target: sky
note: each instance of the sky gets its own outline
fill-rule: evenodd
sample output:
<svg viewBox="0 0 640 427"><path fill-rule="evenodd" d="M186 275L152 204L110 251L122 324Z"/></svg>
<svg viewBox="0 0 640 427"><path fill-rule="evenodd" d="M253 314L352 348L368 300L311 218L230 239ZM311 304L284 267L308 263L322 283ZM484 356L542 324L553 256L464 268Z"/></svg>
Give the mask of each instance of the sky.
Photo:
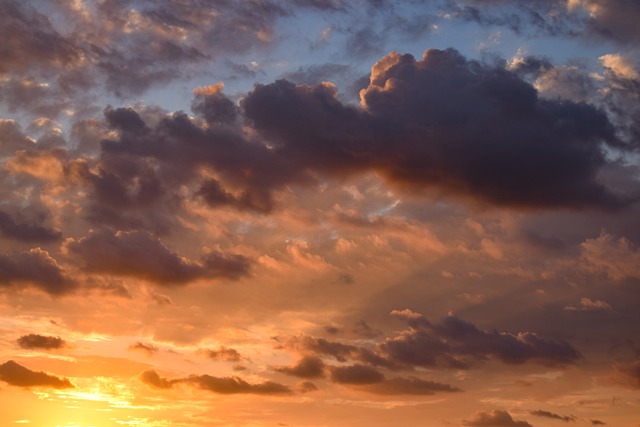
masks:
<svg viewBox="0 0 640 427"><path fill-rule="evenodd" d="M640 426L640 32L640 2L632 0L0 0L0 425L44 427L209 427L334 426L475 427Z"/></svg>

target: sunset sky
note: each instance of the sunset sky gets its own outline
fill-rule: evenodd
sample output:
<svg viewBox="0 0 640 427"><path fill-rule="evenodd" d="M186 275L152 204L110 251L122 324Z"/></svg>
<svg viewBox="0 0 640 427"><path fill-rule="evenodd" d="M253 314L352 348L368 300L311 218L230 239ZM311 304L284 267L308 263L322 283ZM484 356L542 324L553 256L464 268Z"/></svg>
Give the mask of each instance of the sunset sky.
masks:
<svg viewBox="0 0 640 427"><path fill-rule="evenodd" d="M591 426L640 427L640 49L640 1L629 0L0 0L0 426L42 427L279 427L532 427Z"/></svg>

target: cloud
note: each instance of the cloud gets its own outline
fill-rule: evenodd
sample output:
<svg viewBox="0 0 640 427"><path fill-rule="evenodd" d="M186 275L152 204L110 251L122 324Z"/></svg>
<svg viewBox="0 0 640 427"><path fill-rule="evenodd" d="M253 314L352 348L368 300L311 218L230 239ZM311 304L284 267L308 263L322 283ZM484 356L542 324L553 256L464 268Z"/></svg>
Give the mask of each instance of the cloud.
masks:
<svg viewBox="0 0 640 427"><path fill-rule="evenodd" d="M387 395L398 395L402 394L409 395L430 395L442 392L460 392L461 390L448 384L425 380L415 377L398 377L396 378L386 379L382 382L368 386L366 390L373 393Z"/></svg>
<svg viewBox="0 0 640 427"><path fill-rule="evenodd" d="M237 350L223 346L222 345L219 349L215 350L206 350L205 353L209 358L216 360L220 360L236 362L240 361L241 357L240 353Z"/></svg>
<svg viewBox="0 0 640 427"><path fill-rule="evenodd" d="M577 418L573 415L564 416L552 412L541 410L533 410L535 411L530 411L530 414L534 416L543 417L560 420L562 421L569 422L575 422Z"/></svg>
<svg viewBox="0 0 640 427"><path fill-rule="evenodd" d="M299 383L296 387L296 391L300 393L305 393L319 390L319 389L315 383L308 381L304 381Z"/></svg>
<svg viewBox="0 0 640 427"><path fill-rule="evenodd" d="M108 230L93 231L88 236L78 239L68 239L65 243L66 250L78 259L86 271L137 277L167 286L179 285L203 278L221 278L236 279L248 273L250 260L242 256L213 251L204 254L198 262L184 258L167 248L155 236L143 231L118 232L114 233Z"/></svg>
<svg viewBox="0 0 640 427"><path fill-rule="evenodd" d="M67 378L61 378L42 372L33 371L11 360L0 365L0 380L12 385L20 387L50 387L58 389L71 388L75 387Z"/></svg>
<svg viewBox="0 0 640 427"><path fill-rule="evenodd" d="M42 349L46 350L53 349L58 349L66 347L67 343L59 337L47 336L36 334L28 334L20 337L17 341L18 345L22 348L29 349Z"/></svg>
<svg viewBox="0 0 640 427"><path fill-rule="evenodd" d="M46 218L45 214L36 214L33 222L27 222L18 220L12 215L4 211L0 211L0 233L6 237L25 242L47 242L59 240L61 237L61 232L57 230L42 225ZM23 218L26 216L22 211L19 216Z"/></svg>
<svg viewBox="0 0 640 427"><path fill-rule="evenodd" d="M0 254L0 286L10 286L18 284L23 284L32 285L52 295L61 295L70 292L76 288L76 283L71 279L67 275L63 268L50 256L48 252L39 248L35 248L25 252L4 255Z"/></svg>
<svg viewBox="0 0 640 427"><path fill-rule="evenodd" d="M25 2L9 0L3 1L0 7L0 27L5 28L5 41L0 49L0 53L4 59L0 67L0 72L14 72L21 73L35 69L47 70L47 68L56 69L73 64L81 59L83 53L71 40L64 37L55 30L47 16L41 13Z"/></svg>
<svg viewBox="0 0 640 427"><path fill-rule="evenodd" d="M616 363L614 366L615 377L614 379L618 382L629 387L636 389L640 389L640 359L635 359L637 360Z"/></svg>
<svg viewBox="0 0 640 427"><path fill-rule="evenodd" d="M325 83L313 86L298 85L282 80L266 85L258 85L241 101L245 114L276 148L278 154L305 167L329 174L344 174L376 169L391 182L416 189L434 189L447 194L470 197L493 204L516 207L591 207L616 208L625 203L597 180L597 174L606 163L602 143L617 144L613 127L603 112L588 104L540 99L531 85L504 68L468 60L455 50L429 49L420 60L393 52L373 65L369 86L360 92L362 109L338 102L335 87Z"/></svg>
<svg viewBox="0 0 640 427"><path fill-rule="evenodd" d="M302 378L318 378L324 376L325 363L320 358L313 356L305 356L292 366L276 368L275 370L286 374Z"/></svg>
<svg viewBox="0 0 640 427"><path fill-rule="evenodd" d="M473 417L469 420L463 420L462 424L465 426L474 427L532 427L532 425L525 421L515 421L507 411L497 410L493 410L490 412L484 412L480 411L475 413Z"/></svg>
<svg viewBox="0 0 640 427"><path fill-rule="evenodd" d="M331 374L330 377L333 382L341 384L358 385L363 385L379 383L384 380L384 375L375 368L365 365L355 364L355 365L331 367L330 370Z"/></svg>
<svg viewBox="0 0 640 427"><path fill-rule="evenodd" d="M157 388L167 389L172 388L175 384L182 383L190 384L218 394L286 394L291 392L290 388L281 384L269 381L255 384L251 384L238 377L216 377L208 375L193 375L186 378L170 380L161 377L152 369L141 374L141 380L147 384Z"/></svg>
<svg viewBox="0 0 640 427"><path fill-rule="evenodd" d="M172 387L174 382L169 380L165 378L160 377L156 371L152 370L148 370L143 372L140 376L141 381L147 384L156 388L164 389L168 389Z"/></svg>
<svg viewBox="0 0 640 427"><path fill-rule="evenodd" d="M591 419L593 420L590 420L591 425L606 425L606 423L600 420L595 419Z"/></svg>
<svg viewBox="0 0 640 427"><path fill-rule="evenodd" d="M591 272L603 272L610 278L617 281L630 277L640 277L640 251L629 240L624 237L617 237L602 230L598 237L585 240L581 245L581 259L585 270Z"/></svg>
<svg viewBox="0 0 640 427"><path fill-rule="evenodd" d="M519 364L531 362L546 365L560 365L574 364L582 357L571 345L564 341L549 340L530 332L508 333L495 330L485 331L453 315L449 315L438 324L434 324L418 313L407 310L393 311L391 314L406 321L410 325L408 329L378 345L378 351L394 362L414 366L468 369L484 359L496 359L508 364Z"/></svg>
<svg viewBox="0 0 640 427"><path fill-rule="evenodd" d="M640 18L640 6L635 2L624 0L571 0L567 2L574 7L580 6L589 13L588 26L588 31L592 34L612 40L622 44L627 45L637 42L640 38L640 31L636 24Z"/></svg>
<svg viewBox="0 0 640 427"><path fill-rule="evenodd" d="M594 301L588 298L582 297L578 306L574 306L570 305L564 307L564 310L569 311L604 311L612 309L611 305L601 300L596 300Z"/></svg>
<svg viewBox="0 0 640 427"><path fill-rule="evenodd" d="M393 368L397 367L394 362L387 359L366 348L340 342L300 335L291 338L287 341L286 345L290 348L304 352L311 352L315 354L326 355L331 356L340 362L345 362L349 360L359 361L360 362L382 367Z"/></svg>
<svg viewBox="0 0 640 427"><path fill-rule="evenodd" d="M150 344L146 344L141 342L136 342L135 344L131 344L128 348L128 350L133 351L140 351L144 353L148 356L152 356L159 351L158 347L154 345Z"/></svg>

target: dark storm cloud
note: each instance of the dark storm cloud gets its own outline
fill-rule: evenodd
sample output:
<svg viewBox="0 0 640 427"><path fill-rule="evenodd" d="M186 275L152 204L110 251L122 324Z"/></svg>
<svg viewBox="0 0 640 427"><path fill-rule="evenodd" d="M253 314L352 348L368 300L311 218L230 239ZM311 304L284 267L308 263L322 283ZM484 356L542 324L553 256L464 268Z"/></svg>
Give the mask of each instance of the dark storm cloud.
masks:
<svg viewBox="0 0 640 427"><path fill-rule="evenodd" d="M515 74L501 67L469 61L453 49L443 51L431 49L417 62L411 55L390 54L374 66L369 86L360 93L364 109L344 105L337 100L334 86L324 84L313 86L297 85L283 80L267 85L258 85L242 102L246 114L260 131L274 143L279 154L308 168L331 173L347 173L371 169L378 170L391 181L414 188L434 188L445 192L468 196L495 204L519 207L619 207L624 203L598 181L597 174L606 163L602 143L618 144L614 129L604 113L587 104L539 98L534 88Z"/></svg>
<svg viewBox="0 0 640 427"><path fill-rule="evenodd" d="M470 427L532 427L532 425L525 421L514 420L510 414L506 411L498 410L494 410L490 412L478 412L469 420L463 420L462 425Z"/></svg>
<svg viewBox="0 0 640 427"><path fill-rule="evenodd" d="M182 383L190 384L215 393L222 394L263 394L267 395L274 394L287 394L291 392L290 388L281 384L269 381L253 384L249 383L238 377L215 377L208 375L195 375L180 379L170 380L161 377L152 369L141 374L141 380L147 384L157 388L167 389L172 388L175 384Z"/></svg>
<svg viewBox="0 0 640 427"><path fill-rule="evenodd" d="M0 287L6 287L19 284L24 285L32 285L52 295L60 295L74 290L76 286L75 282L70 279L60 265L46 251L36 248L25 252L9 254L7 255L0 254Z"/></svg>
<svg viewBox="0 0 640 427"><path fill-rule="evenodd" d="M198 262L184 258L167 248L154 236L144 231L118 232L114 234L110 230L93 231L87 236L76 240L70 239L65 244L66 249L79 260L85 271L137 277L167 286L184 284L202 278L219 278L236 279L249 273L250 261L243 256L212 251L204 254Z"/></svg>
<svg viewBox="0 0 640 427"><path fill-rule="evenodd" d="M305 356L294 365L287 367L276 368L275 371L302 378L316 378L324 376L325 363L320 358L313 356Z"/></svg>
<svg viewBox="0 0 640 427"><path fill-rule="evenodd" d="M0 380L12 385L20 387L49 387L57 389L74 388L74 386L67 378L61 378L42 372L33 371L11 360L0 365Z"/></svg>
<svg viewBox="0 0 640 427"><path fill-rule="evenodd" d="M529 362L552 366L560 366L578 363L581 356L571 345L563 341L549 340L528 332L513 334L495 330L484 331L471 324L452 315L445 317L439 324L433 324L420 314L407 310L391 312L396 316L405 320L410 327L395 337L386 339L378 348L379 352L395 362L409 365L427 367L441 367L463 369L472 367L484 359L496 359L507 364L520 364Z"/></svg>
<svg viewBox="0 0 640 427"><path fill-rule="evenodd" d="M63 348L67 346L67 344L64 340L59 337L45 336L37 334L28 334L20 337L17 341L18 345L22 348L27 349L42 349L46 350Z"/></svg>
<svg viewBox="0 0 640 427"><path fill-rule="evenodd" d="M591 425L606 425L606 423L600 420L594 419L592 420L590 420Z"/></svg>
<svg viewBox="0 0 640 427"><path fill-rule="evenodd" d="M530 411L530 414L534 416L543 417L548 418L555 419L567 422L575 422L577 418L573 415L564 416L552 412L541 410L533 410L535 411Z"/></svg>
<svg viewBox="0 0 640 427"><path fill-rule="evenodd" d="M379 371L377 369L370 366L355 364L355 365L331 367L330 370L331 374L330 377L333 382L341 384L360 385L379 383L384 380L384 375Z"/></svg>

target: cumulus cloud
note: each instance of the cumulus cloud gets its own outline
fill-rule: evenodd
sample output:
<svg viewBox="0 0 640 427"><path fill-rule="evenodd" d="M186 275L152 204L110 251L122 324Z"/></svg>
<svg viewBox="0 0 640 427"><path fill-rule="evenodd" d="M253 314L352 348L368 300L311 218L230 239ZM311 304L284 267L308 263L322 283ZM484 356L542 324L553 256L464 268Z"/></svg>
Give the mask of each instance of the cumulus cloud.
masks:
<svg viewBox="0 0 640 427"><path fill-rule="evenodd" d="M44 372L39 372L33 371L11 360L0 365L0 380L12 385L20 387L49 387L57 389L72 388L75 386L67 379L58 377Z"/></svg>
<svg viewBox="0 0 640 427"><path fill-rule="evenodd" d="M640 277L640 251L626 237L617 237L603 230L598 237L585 240L581 245L581 259L583 262L583 267L586 271L595 272L602 272L612 279L618 281L630 277Z"/></svg>
<svg viewBox="0 0 640 427"><path fill-rule="evenodd" d="M61 231L45 226L46 214L36 214L33 221L27 222L17 219L15 216L0 210L0 233L6 237L25 242L47 242L59 240L61 237ZM24 218L26 215L22 211L18 217Z"/></svg>
<svg viewBox="0 0 640 427"><path fill-rule="evenodd" d="M495 330L485 331L468 322L451 315L434 324L420 314L407 310L391 312L395 316L405 320L410 327L398 335L387 339L377 347L379 352L395 362L414 366L433 367L443 367L463 369L470 368L483 359L496 359L508 364L520 364L530 362L546 365L566 365L576 363L582 356L568 342L550 340L529 332L508 333Z"/></svg>
<svg viewBox="0 0 640 427"><path fill-rule="evenodd" d="M498 410L493 410L490 412L484 412L482 411L476 412L472 418L468 420L463 420L462 424L465 426L474 427L532 427L532 425L525 421L514 420L510 414L506 411Z"/></svg>
<svg viewBox="0 0 640 427"><path fill-rule="evenodd" d="M119 232L113 233L107 230L91 232L88 236L78 239L68 239L65 244L67 251L78 259L86 271L137 277L167 286L184 284L202 278L224 278L235 279L247 274L249 269L249 260L242 256L213 251L205 253L198 262L184 258L169 249L151 234L143 231Z"/></svg>
<svg viewBox="0 0 640 427"><path fill-rule="evenodd" d="M46 350L63 348L67 346L67 342L59 337L47 336L36 334L29 334L20 337L17 341L18 345L22 348L29 349L42 349Z"/></svg>
<svg viewBox="0 0 640 427"><path fill-rule="evenodd" d="M497 360L507 364L535 363L550 366L563 366L577 363L583 356L567 342L547 339L530 332L511 333L494 330L485 331L451 314L434 324L421 314L406 309L394 310L391 314L405 321L409 327L394 336L386 338L371 348L302 335L292 337L287 340L285 347L304 353L330 356L341 362L355 361L356 365L338 368L337 378L347 378L352 371L357 378L359 373L370 374L370 378L376 378L373 368L384 368L393 370L410 369L417 367L434 368L472 369L487 360ZM332 376L335 369L331 368Z"/></svg>
<svg viewBox="0 0 640 427"><path fill-rule="evenodd" d="M597 174L606 163L603 151L603 143L617 144L613 127L604 113L587 104L541 99L531 85L504 68L468 60L456 51L429 49L419 61L407 54L391 53L373 65L369 86L360 92L362 109L340 103L334 86L325 83L313 86L297 85L283 80L267 85L259 85L241 102L246 115L275 146L279 154L308 168L334 174L376 170L397 184L467 196L495 204L519 207L621 207L624 202L598 181Z"/></svg>
<svg viewBox="0 0 640 427"><path fill-rule="evenodd" d="M276 368L276 371L302 378L316 378L324 376L325 364L320 358L313 356L305 356L292 366Z"/></svg>
<svg viewBox="0 0 640 427"><path fill-rule="evenodd" d="M378 383L382 382L384 380L384 376L380 371L373 367L359 364L343 366L335 366L330 369L331 375L331 380L336 383L355 385L362 385Z"/></svg>
<svg viewBox="0 0 640 427"><path fill-rule="evenodd" d="M77 284L70 278L62 267L50 256L48 252L39 248L35 248L25 252L15 253L6 255L0 254L0 287L5 287L17 285L32 285L52 295L61 295L70 292L76 288Z"/></svg>
<svg viewBox="0 0 640 427"><path fill-rule="evenodd" d="M204 352L206 356L212 359L217 360L236 362L240 361L241 357L240 353L237 350L223 346L222 346L216 350L205 350Z"/></svg>
<svg viewBox="0 0 640 427"><path fill-rule="evenodd" d="M141 374L141 380L147 384L157 388L168 389L179 383L184 383L199 387L199 388L219 394L286 394L291 392L290 388L281 384L269 381L253 384L249 383L238 377L216 377L208 375L193 375L185 378L170 380L161 377L152 369Z"/></svg>

